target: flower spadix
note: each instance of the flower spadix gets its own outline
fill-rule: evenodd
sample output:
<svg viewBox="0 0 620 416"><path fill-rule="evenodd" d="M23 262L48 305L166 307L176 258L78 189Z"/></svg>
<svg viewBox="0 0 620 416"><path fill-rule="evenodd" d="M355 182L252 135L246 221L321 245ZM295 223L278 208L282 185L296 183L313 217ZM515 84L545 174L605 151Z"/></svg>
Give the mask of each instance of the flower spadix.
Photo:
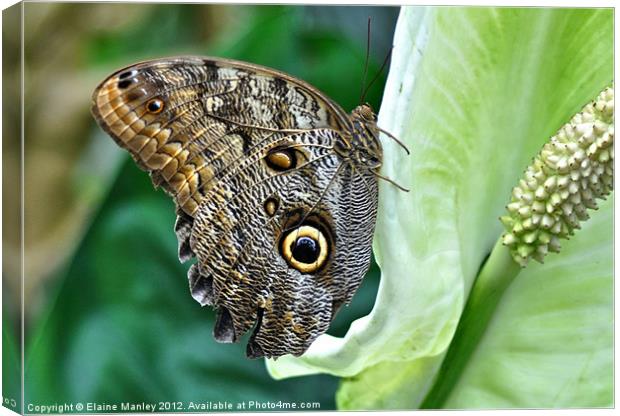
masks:
<svg viewBox="0 0 620 416"><path fill-rule="evenodd" d="M603 198L611 192L613 185L614 96L612 87L608 87L592 102L587 105L556 133L535 158L516 187L513 188L511 201L507 206L508 214L500 218L506 229L502 239L503 244L509 247L514 260L524 267L531 258L541 262L549 251L558 252L560 248L560 238L568 239L580 226L580 222L589 219L587 209L597 209L596 199Z"/></svg>

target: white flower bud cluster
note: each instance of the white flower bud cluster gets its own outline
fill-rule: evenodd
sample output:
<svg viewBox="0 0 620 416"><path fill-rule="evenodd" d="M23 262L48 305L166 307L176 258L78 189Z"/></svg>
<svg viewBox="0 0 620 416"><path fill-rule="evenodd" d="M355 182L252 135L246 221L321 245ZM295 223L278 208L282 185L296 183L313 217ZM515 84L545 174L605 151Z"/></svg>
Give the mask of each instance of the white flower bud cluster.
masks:
<svg viewBox="0 0 620 416"><path fill-rule="evenodd" d="M506 229L506 233L502 237L503 244L509 247L515 261L524 268L531 258L542 263L545 256L549 251L559 252L561 238L568 239L580 226L579 222L589 219L587 209L597 209L596 199L603 198L610 193L613 187L614 95L613 88L609 87L602 91L595 101L590 103L568 123L546 144L525 172L524 176L513 190L511 201L507 206L508 214L500 218Z"/></svg>

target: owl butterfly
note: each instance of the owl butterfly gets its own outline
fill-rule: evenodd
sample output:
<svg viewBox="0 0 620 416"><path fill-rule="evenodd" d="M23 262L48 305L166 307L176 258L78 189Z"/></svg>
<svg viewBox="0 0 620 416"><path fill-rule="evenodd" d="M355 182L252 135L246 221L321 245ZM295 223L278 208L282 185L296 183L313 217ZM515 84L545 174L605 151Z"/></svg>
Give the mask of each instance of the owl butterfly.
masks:
<svg viewBox="0 0 620 416"><path fill-rule="evenodd" d="M161 187L174 198L177 209L176 233L179 241L179 261L198 258L188 271L191 294L202 306L211 305L217 309L214 337L221 342L236 342L251 329L247 350L248 357L277 357L286 354L301 355L319 335L325 333L338 308L350 301L369 267L378 196L377 178L383 157L375 115L369 105L360 105L348 116L337 104L307 83L283 73L256 65L219 58L178 57L138 63L112 74L97 87L93 95L92 112L99 125L123 148L128 150L140 168L148 172L155 186Z"/></svg>

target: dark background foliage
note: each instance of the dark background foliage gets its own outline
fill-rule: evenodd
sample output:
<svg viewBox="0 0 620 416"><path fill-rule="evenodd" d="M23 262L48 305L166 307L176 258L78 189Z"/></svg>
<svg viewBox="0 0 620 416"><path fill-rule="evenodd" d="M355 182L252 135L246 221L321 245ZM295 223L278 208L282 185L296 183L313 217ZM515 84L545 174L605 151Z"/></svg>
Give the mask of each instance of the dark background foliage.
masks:
<svg viewBox="0 0 620 416"><path fill-rule="evenodd" d="M98 129L88 113L91 93L98 81L117 68L154 57L184 54L220 56L249 61L282 70L310 82L350 111L359 101L366 50L366 26L368 15L373 16L369 79L375 74L389 50L398 8L366 7L260 6L227 6L140 4L54 4L30 3L25 6L25 77L26 139L25 276L26 315L25 330L25 403L92 402L102 403L176 401L258 401L321 402L321 409L333 409L338 379L324 375L275 382L267 373L263 361L245 359L245 340L235 345L216 344L212 338L213 310L202 308L189 296L186 277L187 265L178 264L174 227L174 205L162 191L154 190L148 177ZM5 257L3 268L3 365L5 370L19 366L19 257ZM365 314L372 308L379 274L374 265L351 305L340 312L329 333L343 336L352 320ZM5 180L18 180L18 145L5 147ZM378 110L386 71L369 91L366 100ZM19 204L14 200L4 205L4 224L16 221ZM5 376L3 397L17 394L20 379ZM4 235L4 250L19 247L18 235ZM5 36L4 49L18 47ZM5 18L5 35L12 29Z"/></svg>

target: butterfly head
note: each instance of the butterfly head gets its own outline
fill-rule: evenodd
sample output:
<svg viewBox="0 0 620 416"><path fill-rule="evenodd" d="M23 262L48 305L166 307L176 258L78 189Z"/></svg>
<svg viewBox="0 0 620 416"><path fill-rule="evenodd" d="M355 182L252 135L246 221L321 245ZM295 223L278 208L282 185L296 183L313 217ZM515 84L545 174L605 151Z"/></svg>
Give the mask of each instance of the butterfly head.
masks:
<svg viewBox="0 0 620 416"><path fill-rule="evenodd" d="M364 121L371 123L376 123L377 119L376 115L369 103L365 103L358 106L352 111L352 115L357 117Z"/></svg>

